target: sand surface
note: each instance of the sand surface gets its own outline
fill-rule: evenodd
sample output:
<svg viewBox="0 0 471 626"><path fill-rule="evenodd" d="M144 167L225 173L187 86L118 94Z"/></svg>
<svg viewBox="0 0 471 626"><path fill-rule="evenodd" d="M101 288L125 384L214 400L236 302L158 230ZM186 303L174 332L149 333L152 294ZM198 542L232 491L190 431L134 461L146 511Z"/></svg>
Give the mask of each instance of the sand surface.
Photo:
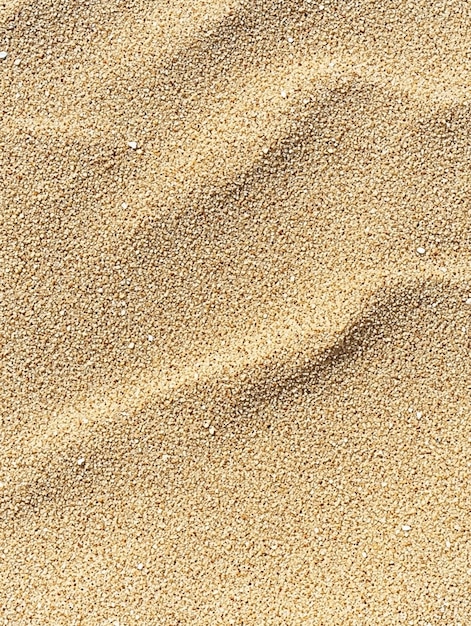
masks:
<svg viewBox="0 0 471 626"><path fill-rule="evenodd" d="M370 625L465 626L471 624L471 3L461 0L249 0L2 0L0 7L0 147L0 624L89 626Z"/></svg>

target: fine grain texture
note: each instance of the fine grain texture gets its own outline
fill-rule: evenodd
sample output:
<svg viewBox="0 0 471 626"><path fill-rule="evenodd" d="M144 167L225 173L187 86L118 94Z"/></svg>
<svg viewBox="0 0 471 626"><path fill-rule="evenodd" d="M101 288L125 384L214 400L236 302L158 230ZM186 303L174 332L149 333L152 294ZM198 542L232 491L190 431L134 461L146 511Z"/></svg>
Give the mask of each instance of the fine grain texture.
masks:
<svg viewBox="0 0 471 626"><path fill-rule="evenodd" d="M0 0L0 626L113 626L468 626L471 620L471 4L464 0L135 0Z"/></svg>

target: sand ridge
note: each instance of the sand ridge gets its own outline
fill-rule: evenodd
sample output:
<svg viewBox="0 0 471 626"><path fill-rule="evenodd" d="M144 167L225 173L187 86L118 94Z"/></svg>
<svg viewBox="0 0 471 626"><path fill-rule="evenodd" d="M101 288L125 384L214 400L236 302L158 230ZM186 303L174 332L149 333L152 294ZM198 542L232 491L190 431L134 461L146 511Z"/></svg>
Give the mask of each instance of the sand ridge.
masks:
<svg viewBox="0 0 471 626"><path fill-rule="evenodd" d="M0 164L1 445L0 468L0 624L313 624L467 624L470 618L469 439L470 223L470 6L465 2L256 0L232 2L6 1L0 8L0 79L2 114Z"/></svg>

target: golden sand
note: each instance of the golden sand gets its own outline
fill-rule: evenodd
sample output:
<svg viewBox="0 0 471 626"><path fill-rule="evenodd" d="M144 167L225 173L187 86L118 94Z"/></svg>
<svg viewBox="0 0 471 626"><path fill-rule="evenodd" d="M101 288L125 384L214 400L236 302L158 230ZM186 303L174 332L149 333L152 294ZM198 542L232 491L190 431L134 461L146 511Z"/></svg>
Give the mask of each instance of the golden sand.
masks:
<svg viewBox="0 0 471 626"><path fill-rule="evenodd" d="M0 625L239 625L370 625L465 626L471 623L471 231L471 3L461 0L250 0L126 0L4 0L0 5L0 136L1 407L0 452Z"/></svg>

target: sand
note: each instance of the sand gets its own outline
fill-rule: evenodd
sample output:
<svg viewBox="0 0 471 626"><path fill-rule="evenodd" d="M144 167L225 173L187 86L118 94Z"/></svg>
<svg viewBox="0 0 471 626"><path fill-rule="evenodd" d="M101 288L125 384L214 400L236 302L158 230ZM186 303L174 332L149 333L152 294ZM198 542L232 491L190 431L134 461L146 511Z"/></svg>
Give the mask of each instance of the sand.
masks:
<svg viewBox="0 0 471 626"><path fill-rule="evenodd" d="M0 454L0 625L381 625L454 626L471 624L471 246L471 5L466 1L304 0L161 0L4 0L0 5L0 138L1 405Z"/></svg>

